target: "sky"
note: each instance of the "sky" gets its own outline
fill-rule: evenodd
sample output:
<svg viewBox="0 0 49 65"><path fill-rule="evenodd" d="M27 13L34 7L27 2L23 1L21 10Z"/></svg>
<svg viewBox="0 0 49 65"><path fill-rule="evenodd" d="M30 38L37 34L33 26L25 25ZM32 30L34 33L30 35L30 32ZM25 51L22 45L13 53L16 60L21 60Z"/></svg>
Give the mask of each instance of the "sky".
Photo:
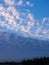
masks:
<svg viewBox="0 0 49 65"><path fill-rule="evenodd" d="M26 37L36 38L41 39L45 39L45 40L49 39L49 12L48 14L49 10L49 0L0 0L0 31L11 32L16 34L17 35L18 35Z"/></svg>
<svg viewBox="0 0 49 65"><path fill-rule="evenodd" d="M18 60L26 58L39 57L45 56L49 56L49 4L49 0L0 0L0 61L6 61L4 60L9 61L10 61L10 59L14 60ZM44 41L47 40L48 40L48 41ZM35 38L37 39L34 39Z"/></svg>

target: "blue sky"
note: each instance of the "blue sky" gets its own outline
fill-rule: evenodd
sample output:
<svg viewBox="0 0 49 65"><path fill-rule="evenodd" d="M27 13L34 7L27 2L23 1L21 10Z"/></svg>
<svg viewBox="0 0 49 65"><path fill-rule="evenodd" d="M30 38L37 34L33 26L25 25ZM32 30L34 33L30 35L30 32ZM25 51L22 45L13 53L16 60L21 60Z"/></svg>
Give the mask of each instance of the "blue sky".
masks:
<svg viewBox="0 0 49 65"><path fill-rule="evenodd" d="M49 13L49 6L48 8L49 4L49 0L0 0L0 31L6 31L7 33L7 31L15 33L22 36L29 37L33 37L43 39L49 39L49 16L48 11Z"/></svg>
<svg viewBox="0 0 49 65"><path fill-rule="evenodd" d="M34 6L32 10L34 15L35 15L35 18L40 20L44 17L49 17L49 13L48 15L49 9L49 0L35 0L37 1L34 0Z"/></svg>

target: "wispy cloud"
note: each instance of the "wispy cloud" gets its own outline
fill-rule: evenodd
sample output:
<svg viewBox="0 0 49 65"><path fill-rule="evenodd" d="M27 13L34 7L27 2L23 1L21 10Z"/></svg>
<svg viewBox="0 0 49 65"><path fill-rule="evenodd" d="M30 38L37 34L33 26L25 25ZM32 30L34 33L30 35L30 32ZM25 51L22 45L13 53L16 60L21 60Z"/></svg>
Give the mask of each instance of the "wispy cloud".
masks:
<svg viewBox="0 0 49 65"><path fill-rule="evenodd" d="M44 17L42 21L42 24L46 23L44 22L49 23L49 18Z"/></svg>

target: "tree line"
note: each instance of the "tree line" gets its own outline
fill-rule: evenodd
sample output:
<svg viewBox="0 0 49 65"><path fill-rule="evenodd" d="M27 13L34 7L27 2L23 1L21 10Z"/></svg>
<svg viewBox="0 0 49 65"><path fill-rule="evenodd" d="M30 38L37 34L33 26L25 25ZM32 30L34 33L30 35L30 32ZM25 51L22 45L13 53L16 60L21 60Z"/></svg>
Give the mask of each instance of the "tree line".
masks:
<svg viewBox="0 0 49 65"><path fill-rule="evenodd" d="M0 61L0 65L49 65L49 57L44 57L42 58L43 57L39 58L29 59L25 60L25 58L23 61L19 62L3 62L1 63Z"/></svg>

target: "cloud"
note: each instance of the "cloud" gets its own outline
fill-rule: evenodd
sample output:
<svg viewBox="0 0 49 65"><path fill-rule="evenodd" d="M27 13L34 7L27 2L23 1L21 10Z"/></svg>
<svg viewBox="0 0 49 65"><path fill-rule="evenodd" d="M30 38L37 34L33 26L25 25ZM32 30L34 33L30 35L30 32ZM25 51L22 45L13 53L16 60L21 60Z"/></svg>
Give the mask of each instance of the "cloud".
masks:
<svg viewBox="0 0 49 65"><path fill-rule="evenodd" d="M31 1L27 1L26 4L27 5L31 7L33 7L35 5L32 3L29 2Z"/></svg>
<svg viewBox="0 0 49 65"><path fill-rule="evenodd" d="M0 11L3 10L4 6L3 8L3 5L0 5Z"/></svg>
<svg viewBox="0 0 49 65"><path fill-rule="evenodd" d="M49 18L44 17L42 21L42 25L43 24L46 22L47 23L48 22L49 24Z"/></svg>
<svg viewBox="0 0 49 65"><path fill-rule="evenodd" d="M41 28L39 26L36 30L36 32L38 35L41 31Z"/></svg>
<svg viewBox="0 0 49 65"><path fill-rule="evenodd" d="M32 14L30 13L28 13L28 18L32 21L34 21L34 18Z"/></svg>
<svg viewBox="0 0 49 65"><path fill-rule="evenodd" d="M9 6L11 7L8 7L5 11L3 5L0 11L1 15L0 13L0 16L3 16L5 18L6 24L4 21L0 21L0 25L8 28L8 29L12 29L16 28L19 24L17 26L16 20L13 18L16 17L16 19L21 19L19 17L19 15L18 11L14 8L16 7ZM12 15L10 13L11 11Z"/></svg>
<svg viewBox="0 0 49 65"><path fill-rule="evenodd" d="M15 4L15 0L4 0L5 4L8 5L14 5Z"/></svg>
<svg viewBox="0 0 49 65"><path fill-rule="evenodd" d="M17 6L23 5L23 0L20 0L16 3L17 5L16 7L14 5L15 4L15 0L4 0L6 5L10 5L6 8L6 7L4 7L3 5L0 5L0 16L1 16L1 18L0 18L0 26L4 27L5 28L9 30L10 30L16 33L18 33L19 32L22 35L26 37L34 37L34 36L39 38L49 38L49 29L47 30L47 28L44 28L44 27L47 27L47 26L49 27L49 26L48 26L49 24L48 23L49 23L49 18L47 18L45 17L42 19L41 24L39 23L39 21L36 20L36 19L35 20L33 14L31 14L29 9L25 9L26 11L21 11L21 9L19 10L17 9ZM33 5L30 2L26 2L26 4L24 4L29 6ZM2 19L2 17L4 17L4 19ZM45 23L47 24L45 25ZM19 31L20 31L20 32Z"/></svg>
<svg viewBox="0 0 49 65"><path fill-rule="evenodd" d="M15 5L19 6L22 6L23 4L23 0L19 0L17 4Z"/></svg>

